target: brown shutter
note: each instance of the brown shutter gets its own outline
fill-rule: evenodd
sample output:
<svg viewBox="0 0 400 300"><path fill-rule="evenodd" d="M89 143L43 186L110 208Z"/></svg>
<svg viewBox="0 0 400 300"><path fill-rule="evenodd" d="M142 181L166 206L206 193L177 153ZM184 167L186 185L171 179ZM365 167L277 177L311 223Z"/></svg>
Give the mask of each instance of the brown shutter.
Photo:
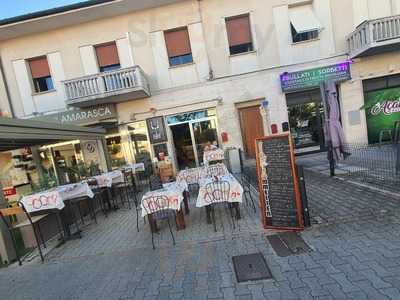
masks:
<svg viewBox="0 0 400 300"><path fill-rule="evenodd" d="M119 60L117 47L115 43L111 43L111 44L102 45L98 46L95 46L96 53L99 67L105 67L107 66L119 64L120 62Z"/></svg>
<svg viewBox="0 0 400 300"><path fill-rule="evenodd" d="M244 16L235 17L226 19L226 25L228 36L229 46L234 46L243 44L247 44L252 42L251 36L250 23L249 17L248 15L244 15Z"/></svg>
<svg viewBox="0 0 400 300"><path fill-rule="evenodd" d="M169 31L164 32L166 45L169 58L173 57L189 54L191 53L191 49L188 31L186 27L181 29Z"/></svg>
<svg viewBox="0 0 400 300"><path fill-rule="evenodd" d="M48 62L46 57L39 57L41 58L36 58L28 60L31 73L31 75L33 79L51 76L50 73Z"/></svg>

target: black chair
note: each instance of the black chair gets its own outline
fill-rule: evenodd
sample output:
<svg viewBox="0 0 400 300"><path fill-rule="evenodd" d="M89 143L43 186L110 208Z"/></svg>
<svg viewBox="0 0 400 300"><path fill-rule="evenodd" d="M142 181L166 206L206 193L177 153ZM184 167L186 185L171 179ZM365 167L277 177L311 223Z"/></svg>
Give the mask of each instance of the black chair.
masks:
<svg viewBox="0 0 400 300"><path fill-rule="evenodd" d="M46 244L40 228L40 221L51 215L51 213L49 210L35 214L31 214L27 212L23 204L24 203L19 202L17 207L12 207L8 208L0 209L0 216L7 228L10 234L12 242L17 258L19 265L22 265L21 257L18 251L17 242L15 235L15 230L28 226L32 227L36 243L40 256L42 262L44 262L44 258L40 244L42 243L44 248L46 248ZM24 215L26 216L26 220L21 222L17 222L16 215ZM57 218L57 223L60 235L64 240L58 216Z"/></svg>
<svg viewBox="0 0 400 300"><path fill-rule="evenodd" d="M170 220L170 216L173 216L175 220L175 211L168 208L160 209L158 208L164 206L163 204L169 201L167 196L160 195L156 196L147 197L141 201L151 203L151 205L144 205L144 208L149 216L149 220L150 228L152 236L152 243L153 249L155 249L154 240L154 234L156 229L154 225L153 225L156 221L167 220L168 226L169 226L169 230L173 240L173 245L175 245L175 239L173 234L171 225Z"/></svg>
<svg viewBox="0 0 400 300"><path fill-rule="evenodd" d="M128 199L129 209L131 209L131 203L130 205L131 195L133 199L133 201L135 206L136 216L137 231L139 232L139 213L141 209L137 196L138 190L137 192L137 187L135 183L135 180L134 175L132 170L128 170L124 172L125 181L127 185L126 188L127 197Z"/></svg>
<svg viewBox="0 0 400 300"><path fill-rule="evenodd" d="M112 189L113 187L114 195L118 194L121 201L121 205L124 205L126 201L129 209L131 209L130 195L132 191L137 191L134 187L135 182L133 177L133 173L131 169L127 169L122 171L123 175L123 182L118 182L120 183L113 184Z"/></svg>
<svg viewBox="0 0 400 300"><path fill-rule="evenodd" d="M245 198L246 204L248 207L249 205L249 199L254 212L256 212L256 207L252 196L251 189L251 184L250 179L248 175L244 173L242 173L241 176L241 182L243 189L243 194Z"/></svg>
<svg viewBox="0 0 400 300"><path fill-rule="evenodd" d="M158 175L151 175L149 178L149 187L151 191L152 191L164 188L163 187L163 185L161 179Z"/></svg>
<svg viewBox="0 0 400 300"><path fill-rule="evenodd" d="M205 186L206 196L205 194L206 199L205 200L208 204L206 207L207 213L211 212L211 216L212 222L214 226L214 231L217 232L216 226L215 213L215 206L223 204L223 205L228 204L229 209L232 221L233 228L235 229L235 227L232 203L228 202L230 194L230 186L229 182L221 180L223 181L215 181L207 183Z"/></svg>
<svg viewBox="0 0 400 300"><path fill-rule="evenodd" d="M94 195L93 202L94 209L93 210L94 217L96 220L96 214L99 207L107 218L107 213L106 204L108 195L107 194L107 188L103 188L99 187L97 180L94 178L90 178L87 182L92 191Z"/></svg>

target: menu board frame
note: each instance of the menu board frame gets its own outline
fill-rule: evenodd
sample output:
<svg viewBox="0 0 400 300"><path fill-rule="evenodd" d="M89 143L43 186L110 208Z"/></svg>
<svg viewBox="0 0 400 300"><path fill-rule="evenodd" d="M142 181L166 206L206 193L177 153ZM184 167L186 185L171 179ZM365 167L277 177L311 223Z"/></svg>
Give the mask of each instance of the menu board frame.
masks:
<svg viewBox="0 0 400 300"><path fill-rule="evenodd" d="M304 230L304 225L302 209L301 197L299 184L295 161L294 147L293 144L292 139L289 133L285 133L283 134L279 134L258 138L255 140L256 154L256 161L257 175L259 191L259 199L261 211L261 217L264 229L291 230L295 231L299 231ZM270 221L271 219L267 217L266 196L264 191L262 179L261 158L259 144L272 139L286 139L288 140L290 156L290 166L288 166L291 170L293 180L294 194L294 198L296 210L296 214L298 226L292 227L273 226Z"/></svg>

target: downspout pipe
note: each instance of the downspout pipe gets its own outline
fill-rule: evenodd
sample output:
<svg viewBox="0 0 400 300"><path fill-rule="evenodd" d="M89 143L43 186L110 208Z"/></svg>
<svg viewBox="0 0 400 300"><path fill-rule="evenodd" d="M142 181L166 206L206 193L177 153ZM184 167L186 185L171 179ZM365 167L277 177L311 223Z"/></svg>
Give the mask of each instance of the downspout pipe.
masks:
<svg viewBox="0 0 400 300"><path fill-rule="evenodd" d="M2 59L0 55L0 72L1 76L3 79L3 83L5 88L7 104L8 104L10 111L11 117L14 118L16 117L15 112L12 101L11 102L11 97L8 85L7 80L5 76Z"/></svg>

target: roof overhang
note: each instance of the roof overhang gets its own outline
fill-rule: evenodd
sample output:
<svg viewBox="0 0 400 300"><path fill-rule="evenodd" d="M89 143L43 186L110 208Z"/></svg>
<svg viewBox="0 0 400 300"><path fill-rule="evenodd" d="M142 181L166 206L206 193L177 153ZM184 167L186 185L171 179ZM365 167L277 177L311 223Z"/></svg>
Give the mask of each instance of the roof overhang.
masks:
<svg viewBox="0 0 400 300"><path fill-rule="evenodd" d="M64 141L68 141L80 139L85 140L102 139L105 135L105 130L97 128L90 128L78 126L53 123L21 119L0 118L0 151L5 151L27 147Z"/></svg>
<svg viewBox="0 0 400 300"><path fill-rule="evenodd" d="M15 38L21 36L42 32L46 32L52 30L60 28L93 21L100 19L112 17L119 15L125 14L131 11L137 11L187 0L90 0L79 3L38 12L19 16L7 19L0 20L0 41Z"/></svg>

